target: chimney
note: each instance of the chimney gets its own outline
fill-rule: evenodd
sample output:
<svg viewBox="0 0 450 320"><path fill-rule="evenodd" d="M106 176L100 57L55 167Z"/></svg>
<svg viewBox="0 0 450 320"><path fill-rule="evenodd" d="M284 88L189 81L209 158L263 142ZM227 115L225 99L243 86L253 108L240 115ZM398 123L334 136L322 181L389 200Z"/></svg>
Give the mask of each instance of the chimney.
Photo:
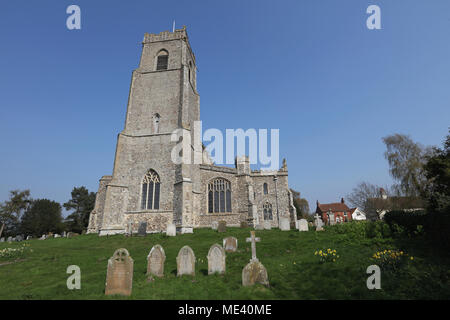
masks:
<svg viewBox="0 0 450 320"><path fill-rule="evenodd" d="M344 204L344 198L341 198L341 203Z"/></svg>

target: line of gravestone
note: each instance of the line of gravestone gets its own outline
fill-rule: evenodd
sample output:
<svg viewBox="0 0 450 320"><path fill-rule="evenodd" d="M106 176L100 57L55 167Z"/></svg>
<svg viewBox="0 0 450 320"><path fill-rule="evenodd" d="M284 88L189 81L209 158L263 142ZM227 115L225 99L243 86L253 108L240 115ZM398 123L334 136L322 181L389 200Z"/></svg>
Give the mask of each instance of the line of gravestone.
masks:
<svg viewBox="0 0 450 320"><path fill-rule="evenodd" d="M112 257L108 260L105 290L105 295L123 295L127 296L131 295L132 289L134 261L126 249L120 248L115 251ZM255 231L251 231L251 237L246 239L247 242L251 242L252 254L250 261L244 268L242 272L242 286L250 286L257 283L265 285L269 285L267 273L265 268L256 256L256 242L260 242L260 238L255 237ZM225 252L236 252L238 245L238 240L234 237L228 237L223 240L223 245L213 244L210 248L207 256L208 262L208 275L217 273L224 274L226 267L226 256ZM147 257L147 276L151 278L154 276L159 277L164 277L164 267L166 256L163 247L157 244L150 251ZM196 259L194 252L189 246L185 246L180 249L176 259L177 263L177 276L189 275L194 276Z"/></svg>

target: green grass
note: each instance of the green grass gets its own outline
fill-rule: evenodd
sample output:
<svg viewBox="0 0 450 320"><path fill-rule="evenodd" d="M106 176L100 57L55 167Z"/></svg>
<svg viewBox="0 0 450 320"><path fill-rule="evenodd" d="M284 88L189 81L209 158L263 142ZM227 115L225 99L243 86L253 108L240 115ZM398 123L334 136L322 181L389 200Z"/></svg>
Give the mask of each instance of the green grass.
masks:
<svg viewBox="0 0 450 320"><path fill-rule="evenodd" d="M219 299L450 299L450 260L447 253L430 250L431 246L421 239L387 239L379 238L369 239L354 233L337 233L328 228L325 232L300 232L293 230L285 232L276 229L255 232L262 240L256 245L258 258L267 269L270 286L242 287L241 282L242 270L251 257L250 244L245 242L245 238L250 236L250 229L228 228L226 233L218 233L210 229L196 229L194 234L187 234L170 237L160 234L128 238L121 235L106 237L94 235L84 235L69 239L61 238L42 241L32 240L19 243L0 243L0 249L21 247L25 243L30 244L24 253L14 257L0 258L0 299ZM126 247L134 261L133 291L130 297L104 296L107 262L117 248ZM366 286L366 267L375 263L371 258L374 252L387 248L403 250L416 258L403 266L401 270L395 273L381 272L381 290L368 290ZM226 275L207 275L207 252L213 243L222 244L222 238L234 235L238 240L238 253L226 253ZM165 276L148 283L146 278L147 255L154 244L161 244L166 253ZM176 277L176 257L180 248L187 244L194 250L197 260L195 277L188 276ZM81 269L81 290L68 290L65 283L70 275L65 272L69 265L78 265ZM336 249L340 257L337 261L321 264L313 252L324 248ZM10 265L2 263L16 261Z"/></svg>

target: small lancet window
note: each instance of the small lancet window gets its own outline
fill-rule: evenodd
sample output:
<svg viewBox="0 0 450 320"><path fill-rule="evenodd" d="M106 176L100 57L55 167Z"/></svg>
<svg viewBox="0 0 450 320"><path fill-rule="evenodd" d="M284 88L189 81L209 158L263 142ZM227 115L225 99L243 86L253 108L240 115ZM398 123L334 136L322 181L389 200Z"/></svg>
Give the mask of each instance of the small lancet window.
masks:
<svg viewBox="0 0 450 320"><path fill-rule="evenodd" d="M268 185L269 184L265 183L263 185L263 192L266 196L268 193Z"/></svg>
<svg viewBox="0 0 450 320"><path fill-rule="evenodd" d="M158 53L157 58L157 63L156 70L167 70L168 68L168 61L169 55L167 51L166 50L162 50Z"/></svg>
<svg viewBox="0 0 450 320"><path fill-rule="evenodd" d="M159 129L160 119L161 118L159 114L157 112L153 117L153 133L159 133Z"/></svg>

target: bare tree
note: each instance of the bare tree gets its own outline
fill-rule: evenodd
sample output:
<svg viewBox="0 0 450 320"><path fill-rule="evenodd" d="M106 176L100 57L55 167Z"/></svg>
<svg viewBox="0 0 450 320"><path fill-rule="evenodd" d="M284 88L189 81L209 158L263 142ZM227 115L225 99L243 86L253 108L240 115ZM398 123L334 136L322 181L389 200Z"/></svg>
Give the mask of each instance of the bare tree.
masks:
<svg viewBox="0 0 450 320"><path fill-rule="evenodd" d="M357 207L361 209L366 212L370 210L370 203L367 199L380 198L381 196L380 191L381 189L385 190L387 195L389 188L383 188L377 185L372 184L367 182L361 182L354 188L350 194L346 196L347 201L354 207Z"/></svg>

